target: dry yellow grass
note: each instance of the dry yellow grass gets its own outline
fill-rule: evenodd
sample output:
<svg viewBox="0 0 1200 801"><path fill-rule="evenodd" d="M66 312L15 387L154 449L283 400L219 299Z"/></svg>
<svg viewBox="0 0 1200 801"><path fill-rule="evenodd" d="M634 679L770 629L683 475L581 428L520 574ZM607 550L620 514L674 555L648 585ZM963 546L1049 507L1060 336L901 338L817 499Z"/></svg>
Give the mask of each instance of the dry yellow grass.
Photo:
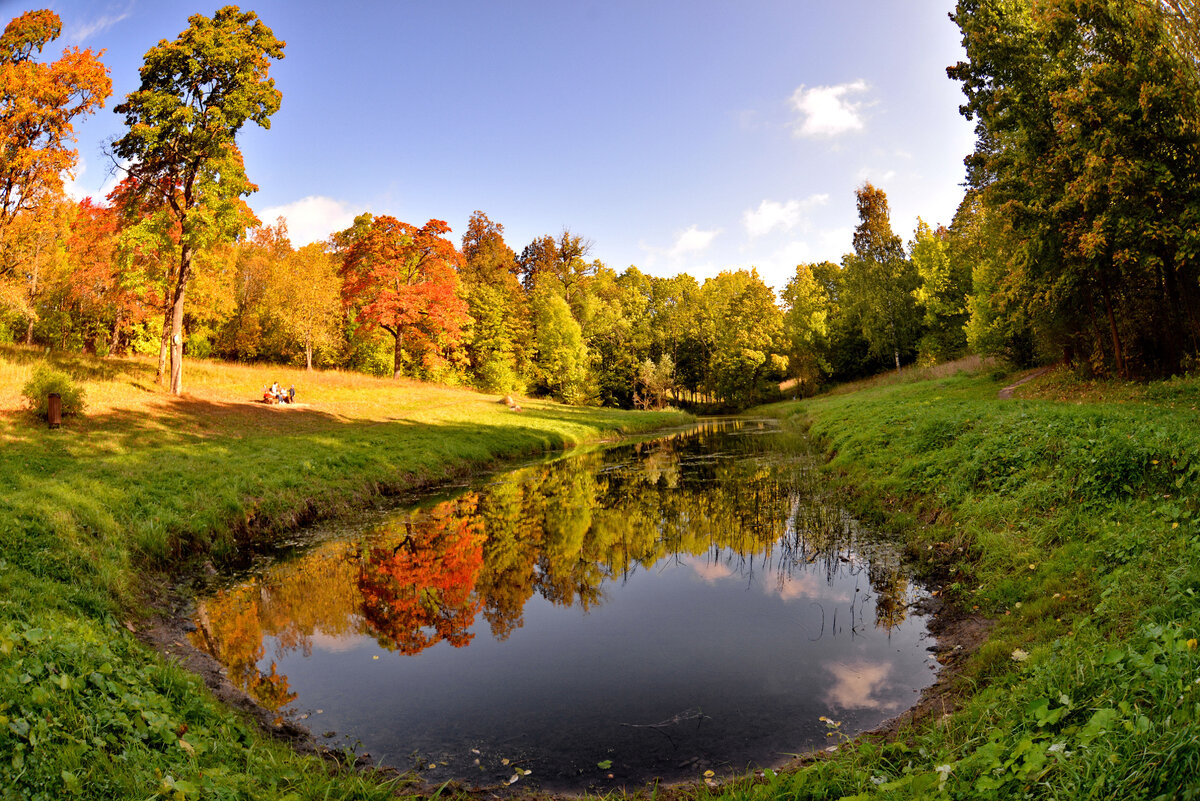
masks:
<svg viewBox="0 0 1200 801"><path fill-rule="evenodd" d="M0 440L14 436L33 422L21 390L39 364L47 363L72 375L86 390L87 411L83 418L70 423L70 429L82 434L97 431L120 419L140 418L143 426L157 420L166 427L185 422L194 434L244 435L259 432L282 431L297 432L330 423L416 423L461 422L482 418L490 421L516 414L500 403L501 396L480 393L468 388L445 386L404 379L383 378L336 370L312 371L275 365L249 365L197 359L184 362L184 394L175 398L155 382L156 360L149 357L111 357L102 359L65 355L49 355L37 349L0 345ZM275 381L298 392L295 406L262 404L263 389ZM520 405L527 411L554 409L570 415L572 408L520 397Z"/></svg>

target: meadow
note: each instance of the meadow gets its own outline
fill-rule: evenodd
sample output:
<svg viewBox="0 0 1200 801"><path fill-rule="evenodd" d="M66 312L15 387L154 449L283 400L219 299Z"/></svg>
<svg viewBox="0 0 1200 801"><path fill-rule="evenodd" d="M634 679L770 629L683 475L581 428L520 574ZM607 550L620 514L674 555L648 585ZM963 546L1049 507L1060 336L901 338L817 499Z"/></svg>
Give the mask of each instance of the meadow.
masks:
<svg viewBox="0 0 1200 801"><path fill-rule="evenodd" d="M315 758L297 755L209 697L197 678L155 654L134 637L155 611L149 602L178 577L312 519L338 515L384 494L452 480L501 461L684 421L687 415L588 409L521 399L522 411L512 411L496 397L458 388L356 375L189 361L186 396L174 399L156 386L152 362L134 359L45 356L39 351L4 346L0 351L0 798L375 798L391 796L394 780L344 771ZM20 391L37 366L47 361L76 378L86 391L87 411L54 431L26 409ZM298 389L295 407L259 404L264 386L276 380Z"/></svg>
<svg viewBox="0 0 1200 801"><path fill-rule="evenodd" d="M830 752L807 758L792 769L657 791L683 798L1190 798L1200 795L1200 508L1200 379L1184 378L1149 384L1082 381L1067 371L1053 371L998 398L1013 377L978 364L970 371L909 372L758 410L808 433L851 512L898 540L945 605L944 615L992 622L990 637L976 652L941 654L956 669L936 709L888 736L847 737L830 720ZM19 387L46 357L36 351L0 349L0 798L382 798L418 792L404 777L354 771L350 763L299 755L208 695L199 680L137 639L162 583L315 518L351 510L381 494L457 478L493 462L677 422L683 416L574 408L522 399L523 412L510 411L494 396L414 382L196 361L189 363L188 395L173 400L153 384L153 365L141 360L54 358L88 390L89 411L53 432L20 405ZM283 409L254 402L271 380L297 386L299 405Z"/></svg>

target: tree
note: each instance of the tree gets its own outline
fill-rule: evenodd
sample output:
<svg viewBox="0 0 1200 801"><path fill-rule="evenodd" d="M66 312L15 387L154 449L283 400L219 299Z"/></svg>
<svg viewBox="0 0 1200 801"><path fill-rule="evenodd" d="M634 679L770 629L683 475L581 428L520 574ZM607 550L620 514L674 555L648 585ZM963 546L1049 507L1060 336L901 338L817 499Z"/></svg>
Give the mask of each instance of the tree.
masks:
<svg viewBox="0 0 1200 801"><path fill-rule="evenodd" d="M564 228L557 238L547 235L534 240L523 251L519 260L523 283L527 291L532 291L539 286L546 285L552 287L575 309L579 304L581 291L588 278L595 273L598 263L584 261L592 248L593 243Z"/></svg>
<svg viewBox="0 0 1200 801"><path fill-rule="evenodd" d="M901 353L910 351L916 341L919 319L913 294L919 280L912 263L906 258L900 238L892 232L886 194L868 182L855 191L860 221L854 232L854 253L845 257L846 283L846 301L857 320L873 356L891 355L898 371L901 365Z"/></svg>
<svg viewBox="0 0 1200 801"><path fill-rule="evenodd" d="M933 229L919 217L918 224L908 252L921 282L914 294L923 316L922 325L924 332L920 342L920 358L931 362L944 361L959 356L967 344L964 329L967 320L966 297L970 289L971 272L964 261L951 259L950 233L944 226Z"/></svg>
<svg viewBox="0 0 1200 801"><path fill-rule="evenodd" d="M476 383L481 389L500 392L521 391L524 387L523 373L527 370L528 350L520 332L527 329L528 313L518 277L520 269L513 251L503 242L503 225L491 221L483 211L475 211L462 240L464 264L460 273L471 322L471 333L467 349Z"/></svg>
<svg viewBox="0 0 1200 801"><path fill-rule="evenodd" d="M87 331L83 333L85 346L99 347L96 343L103 339L107 353L121 352L128 344L128 333L130 328L143 322L158 307L139 267L120 247L118 231L119 220L114 208L95 204L88 198L76 204L71 231L65 242L69 264L71 293L78 306L81 327L86 325Z"/></svg>
<svg viewBox="0 0 1200 801"><path fill-rule="evenodd" d="M552 292L542 289L535 293L531 304L536 334L536 363L540 381L551 391L555 398L567 403L581 403L585 398L588 353L579 323L575 320L565 300Z"/></svg>
<svg viewBox="0 0 1200 801"><path fill-rule="evenodd" d="M73 147L73 119L93 113L112 94L108 71L91 50L67 49L58 61L44 63L33 61L47 43L57 38L61 30L61 19L50 10L29 11L9 22L0 38L0 247L0 278L19 268L8 248L7 229L17 214L33 210L43 197L61 195L63 173L74 166L78 153Z"/></svg>
<svg viewBox="0 0 1200 801"><path fill-rule="evenodd" d="M235 303L233 314L225 319L220 327L218 350L227 358L247 361L262 357L271 350L269 335L274 327L271 317L271 303L278 295L272 292L274 283L283 263L293 253L284 218L279 218L273 226L258 226L249 233L248 239L236 248L233 291Z"/></svg>
<svg viewBox="0 0 1200 801"><path fill-rule="evenodd" d="M789 374L797 380L799 390L806 394L813 391L830 369L827 358L828 348L830 302L829 295L815 277L813 265L797 265L795 273L785 286L782 295L785 310L783 320L784 334L789 344L788 354Z"/></svg>
<svg viewBox="0 0 1200 801"><path fill-rule="evenodd" d="M1185 355L1200 350L1200 101L1194 78L1194 64L1163 10L1174 5L1187 13L1191 4L1120 2L1113 0L1062 0L1017 4L995 0L961 0L955 13L968 59L947 71L964 85L964 115L976 121L977 147L969 162L969 180L1006 236L1005 261L996 272L1009 299L1005 314L1024 319L1043 358L1060 349L1069 360L1079 354L1094 372L1126 376L1177 371Z"/></svg>
<svg viewBox="0 0 1200 801"><path fill-rule="evenodd" d="M168 208L178 225L180 237L179 262L171 290L170 389L174 395L182 392L184 303L197 252L242 233L254 218L241 198L257 189L247 178L235 137L248 120L269 129L271 116L280 108L281 94L268 74L272 59L283 59L284 44L254 14L226 5L209 18L199 14L189 17L189 26L172 42L163 40L146 53L139 87L115 111L124 115L129 131L112 145L115 156L130 162L125 204Z"/></svg>
<svg viewBox="0 0 1200 801"><path fill-rule="evenodd" d="M269 301L283 332L303 349L307 369L312 370L314 349L321 347L330 347L336 340L342 308L341 299L341 281L334 258L322 243L311 243L289 254L277 265L268 288Z"/></svg>
<svg viewBox="0 0 1200 801"><path fill-rule="evenodd" d="M444 221L431 219L421 229L386 215L370 219L366 227L352 237L353 241L345 254L342 267L344 304L355 308L362 319L387 331L394 339L393 378L403 375L406 354L420 358L420 363L431 368L444 358L445 350L456 348L462 337L462 327L467 319L467 306L459 294L456 270L463 257L444 236L451 229Z"/></svg>

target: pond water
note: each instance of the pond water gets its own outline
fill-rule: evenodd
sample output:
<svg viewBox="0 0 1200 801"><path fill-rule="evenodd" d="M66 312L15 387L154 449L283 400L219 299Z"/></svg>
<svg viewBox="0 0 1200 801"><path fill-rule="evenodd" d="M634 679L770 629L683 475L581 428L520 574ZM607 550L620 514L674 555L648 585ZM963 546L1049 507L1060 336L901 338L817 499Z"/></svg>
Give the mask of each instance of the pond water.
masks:
<svg viewBox="0 0 1200 801"><path fill-rule="evenodd" d="M368 751L378 764L419 769L426 781L494 785L515 781L552 790L604 789L770 766L876 725L908 708L934 677L925 620L909 608L921 591L911 583L896 549L865 531L823 495L812 457L799 436L764 421L706 422L662 438L580 452L489 477L473 487L379 514L353 531L314 531L304 546L278 555L197 603L195 643L225 663L234 682L279 714L298 718L329 745Z"/></svg>

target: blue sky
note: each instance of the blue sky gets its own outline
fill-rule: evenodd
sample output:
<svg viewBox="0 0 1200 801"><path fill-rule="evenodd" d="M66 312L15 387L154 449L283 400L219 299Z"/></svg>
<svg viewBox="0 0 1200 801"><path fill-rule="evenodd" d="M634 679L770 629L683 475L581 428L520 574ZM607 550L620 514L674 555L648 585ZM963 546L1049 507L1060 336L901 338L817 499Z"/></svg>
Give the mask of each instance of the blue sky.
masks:
<svg viewBox="0 0 1200 801"><path fill-rule="evenodd" d="M961 57L957 28L947 19L953 0L754 1L546 0L333 3L281 0L249 4L287 45L285 59L272 68L284 102L269 131L248 127L241 138L249 175L261 189L248 201L265 222L285 215L295 245L323 238L365 210L418 224L437 217L450 223L456 243L475 208L504 225L507 242L518 252L534 237L568 228L594 242L592 255L619 271L632 264L657 276L688 272L701 280L723 270L756 266L769 284L781 288L797 262L841 258L856 222L854 189L868 179L888 192L894 228L907 242L919 215L930 223L948 223L962 195L963 158L973 147L971 125L957 114L962 95L944 69ZM65 26L52 54L69 45L102 49L114 83L114 99L77 129L82 162L73 191L100 195L112 184L105 144L123 131L113 107L137 85L137 71L148 48L183 31L190 13L211 13L221 4L162 0L52 0ZM6 19L36 5L0 1Z"/></svg>

